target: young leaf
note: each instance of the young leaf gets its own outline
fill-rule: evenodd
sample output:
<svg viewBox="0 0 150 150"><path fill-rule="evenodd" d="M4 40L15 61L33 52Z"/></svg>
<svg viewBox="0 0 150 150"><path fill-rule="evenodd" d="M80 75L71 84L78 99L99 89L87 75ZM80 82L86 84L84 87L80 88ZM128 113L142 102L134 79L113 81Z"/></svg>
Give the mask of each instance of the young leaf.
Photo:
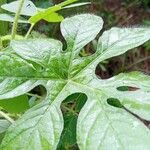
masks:
<svg viewBox="0 0 150 150"><path fill-rule="evenodd" d="M21 13L21 15L30 16L32 16L36 14L37 13L37 9L35 5L34 5L32 1L28 0L25 0L25 1L22 8ZM8 11L11 12L16 13L17 9L19 5L19 1L15 1L7 4L2 5L1 8L3 8L3 9Z"/></svg>
<svg viewBox="0 0 150 150"><path fill-rule="evenodd" d="M31 149L34 150L38 148L41 149L56 149L63 130L63 118L60 106L63 100L70 95L76 93L84 93L87 97L87 101L81 110L77 123L77 142L80 150L106 149L114 149L122 149L129 150L139 149L150 150L150 145L149 143L150 135L149 129L139 120L120 107L115 107L109 104L108 101L111 97L122 105L126 102L136 103L139 107L134 107L134 111L138 111L140 116L142 114L140 109L143 108L143 104L150 105L149 96L150 98L150 77L141 73L122 74L107 80L100 80L95 74L95 69L99 62L104 60L121 54L129 50L142 44L150 39L150 28L113 28L105 32L100 38L96 53L90 56L84 58L79 56L80 51L82 50L84 46L93 40L102 28L103 22L101 18L97 16L88 14L82 14L64 20L61 24L61 32L67 42L67 50L62 52L62 44L58 41L50 39L34 39L18 41L11 41L11 47L15 52L9 53L5 52L0 54L0 99L12 98L26 93L38 85L43 85L47 91L47 95L44 101L28 110L24 115L9 128L1 145L0 149L9 149L13 150L20 149L27 150ZM139 91L119 91L117 87L127 86L136 87ZM148 117L149 113L149 108L144 113L143 117Z"/></svg>
<svg viewBox="0 0 150 150"><path fill-rule="evenodd" d="M70 8L72 8L86 5L91 4L91 2L84 2L80 3L72 4L71 5L63 7L63 9Z"/></svg>
<svg viewBox="0 0 150 150"><path fill-rule="evenodd" d="M33 22L34 24L43 19L46 17L49 17L50 19L51 15L52 14L53 14L57 11L61 9L61 7L57 5L54 6L49 8L45 10L43 10L39 12L35 15L31 17L30 17L29 21L32 25Z"/></svg>
<svg viewBox="0 0 150 150"><path fill-rule="evenodd" d="M15 18L13 15L5 14L0 14L0 19L1 21L14 22ZM21 17L20 18L18 21L18 23L29 23L28 20L25 19Z"/></svg>
<svg viewBox="0 0 150 150"><path fill-rule="evenodd" d="M63 17L61 15L57 15L57 14L56 12L60 10L64 7L68 5L77 1L79 0L69 0L65 1L59 4L52 7L50 7L46 9L44 9L33 16L29 19L29 21L32 25L33 22L34 24L41 20L42 19L48 20L44 18L51 18L51 14L53 18L52 21L50 20L49 22L58 22L59 19L61 22Z"/></svg>
<svg viewBox="0 0 150 150"><path fill-rule="evenodd" d="M65 18L59 14L54 12L55 13L51 13L50 16L46 16L42 18L48 22L60 22Z"/></svg>

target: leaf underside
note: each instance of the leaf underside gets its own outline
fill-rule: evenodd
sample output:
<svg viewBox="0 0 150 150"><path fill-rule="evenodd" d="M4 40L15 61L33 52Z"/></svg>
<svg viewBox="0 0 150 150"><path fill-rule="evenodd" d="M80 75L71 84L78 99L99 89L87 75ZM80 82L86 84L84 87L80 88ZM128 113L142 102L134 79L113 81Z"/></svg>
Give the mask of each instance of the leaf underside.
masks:
<svg viewBox="0 0 150 150"><path fill-rule="evenodd" d="M107 102L109 98L117 99L124 106L145 119L150 119L150 77L139 72L123 73L106 80L99 79L95 74L95 69L98 64L99 63L105 60L122 54L129 50L142 44L150 39L150 29L142 27L136 28L112 28L109 30L104 32L98 41L97 50L93 55L86 57L80 57L79 54L84 47L95 38L102 28L103 24L103 20L97 16L89 14L82 14L63 20L61 24L61 32L67 43L67 49L63 51L61 42L53 39L33 39L18 41L12 41L10 46L14 51L10 53L4 52L0 52L0 99L7 99L22 95L28 92L38 85L41 85L45 87L47 91L47 95L44 101L28 110L23 116L10 126L2 142L0 149L5 150L14 150L18 149L25 150L39 150L47 149L52 150L56 149L60 139L64 124L63 116L60 107L63 100L70 95L74 93L84 93L87 97L87 101L81 110L78 117L77 124L77 139L78 147L82 150L107 150L111 149L140 150L150 150L150 133L148 128L139 120L123 109L111 106ZM139 90L134 91L121 91L117 88L123 86L135 87Z"/></svg>

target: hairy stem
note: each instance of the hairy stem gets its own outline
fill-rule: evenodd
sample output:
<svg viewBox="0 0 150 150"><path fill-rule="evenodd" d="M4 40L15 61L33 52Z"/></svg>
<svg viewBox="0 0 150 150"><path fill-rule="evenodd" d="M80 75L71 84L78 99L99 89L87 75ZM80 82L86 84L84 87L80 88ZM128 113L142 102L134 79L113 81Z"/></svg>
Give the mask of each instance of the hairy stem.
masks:
<svg viewBox="0 0 150 150"><path fill-rule="evenodd" d="M0 115L9 121L9 122L14 123L14 120L11 118L5 113L1 111L0 110Z"/></svg>
<svg viewBox="0 0 150 150"><path fill-rule="evenodd" d="M25 93L29 96L31 96L41 99L43 97L36 94L29 93Z"/></svg>
<svg viewBox="0 0 150 150"><path fill-rule="evenodd" d="M35 24L31 24L31 25L25 37L25 39L27 39L33 28Z"/></svg>
<svg viewBox="0 0 150 150"><path fill-rule="evenodd" d="M25 0L20 0L19 6L15 16L15 20L14 21L12 31L12 39L15 39L16 31L17 33L18 22L22 8Z"/></svg>

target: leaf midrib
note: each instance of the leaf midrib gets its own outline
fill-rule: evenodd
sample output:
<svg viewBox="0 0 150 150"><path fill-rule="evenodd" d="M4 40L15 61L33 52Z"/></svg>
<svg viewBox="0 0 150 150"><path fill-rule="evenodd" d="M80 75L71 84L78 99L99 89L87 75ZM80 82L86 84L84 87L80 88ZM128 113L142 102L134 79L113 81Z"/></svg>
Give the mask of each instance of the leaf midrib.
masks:
<svg viewBox="0 0 150 150"><path fill-rule="evenodd" d="M13 79L21 79L26 80L24 79L29 80L43 80L47 81L51 80L58 81L67 81L67 79L60 79L56 78L42 77L36 77L30 76L32 77L26 76L28 77L24 76L0 76L0 79L8 79L6 78Z"/></svg>
<svg viewBox="0 0 150 150"><path fill-rule="evenodd" d="M76 40L76 38L80 30L79 26L80 28L83 22L80 22L80 24L78 26L77 32L76 32L74 37L73 40L74 41L72 49L70 56L69 64L68 71L68 78L70 78L71 69L72 65L74 52L75 48L76 44L75 46Z"/></svg>

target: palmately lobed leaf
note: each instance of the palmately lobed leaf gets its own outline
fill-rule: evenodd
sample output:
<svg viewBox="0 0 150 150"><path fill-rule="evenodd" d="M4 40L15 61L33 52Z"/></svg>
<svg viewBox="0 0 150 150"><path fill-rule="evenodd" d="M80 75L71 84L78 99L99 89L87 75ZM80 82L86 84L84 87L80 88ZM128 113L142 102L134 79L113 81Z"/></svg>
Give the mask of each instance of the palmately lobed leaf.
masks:
<svg viewBox="0 0 150 150"><path fill-rule="evenodd" d="M61 42L53 39L32 39L11 42L11 46L14 51L10 55L6 52L1 53L0 58L0 65L2 69L0 72L0 99L12 98L26 93L38 85L43 85L47 91L47 95L44 101L28 110L20 119L10 126L0 147L3 150L14 150L18 149L27 150L33 150L38 148L39 150L48 149L53 150L57 148L63 128L64 124L62 113L60 107L62 101L70 95L76 93L83 93L87 95L87 101L83 107L78 117L77 126L77 141L78 145L81 150L103 150L112 149L139 150L143 149L148 150L150 149L149 138L150 140L150 133L148 128L138 119L123 109L124 106L130 110L146 119L150 118L149 112L150 104L150 77L138 72L128 73L124 73L106 80L99 79L95 74L95 69L99 62L124 53L129 50L142 44L150 39L150 29L142 27L138 28L113 28L107 31L105 31L99 39L96 53L87 57L80 57L79 54L84 47L95 38L102 28L103 24L103 20L97 16L89 14L81 14L64 20L61 24L61 31L67 43L67 49L63 52ZM137 88L137 91L120 91L119 88L124 86ZM112 99L120 102L121 107L114 107L107 102Z"/></svg>

